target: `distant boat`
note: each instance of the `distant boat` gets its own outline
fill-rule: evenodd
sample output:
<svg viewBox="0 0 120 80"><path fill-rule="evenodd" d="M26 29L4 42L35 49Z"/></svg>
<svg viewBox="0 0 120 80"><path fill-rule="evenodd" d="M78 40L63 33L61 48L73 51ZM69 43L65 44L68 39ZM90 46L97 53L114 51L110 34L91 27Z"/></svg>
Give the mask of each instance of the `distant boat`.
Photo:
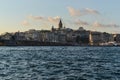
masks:
<svg viewBox="0 0 120 80"><path fill-rule="evenodd" d="M116 42L112 41L111 42L101 43L99 44L102 46L118 46L118 44Z"/></svg>

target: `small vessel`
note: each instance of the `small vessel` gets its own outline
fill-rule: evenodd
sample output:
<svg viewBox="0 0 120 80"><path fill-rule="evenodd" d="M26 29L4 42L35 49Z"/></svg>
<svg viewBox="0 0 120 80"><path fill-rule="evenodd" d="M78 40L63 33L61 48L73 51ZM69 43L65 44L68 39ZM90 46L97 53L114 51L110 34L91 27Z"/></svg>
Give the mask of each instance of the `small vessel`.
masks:
<svg viewBox="0 0 120 80"><path fill-rule="evenodd" d="M101 43L99 44L102 46L118 46L118 44L116 42L112 41L111 42Z"/></svg>

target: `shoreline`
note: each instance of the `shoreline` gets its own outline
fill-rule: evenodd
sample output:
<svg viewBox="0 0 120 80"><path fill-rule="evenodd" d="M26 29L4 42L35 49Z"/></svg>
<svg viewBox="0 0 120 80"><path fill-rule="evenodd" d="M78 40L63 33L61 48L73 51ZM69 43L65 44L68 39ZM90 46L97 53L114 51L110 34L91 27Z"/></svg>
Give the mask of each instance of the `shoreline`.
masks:
<svg viewBox="0 0 120 80"><path fill-rule="evenodd" d="M23 47L21 46L26 47L31 47L29 46L34 47L32 46L36 47L34 46L39 47L39 46L52 47L59 47L63 46L68 47L120 47L120 45L116 46L107 45L103 46L98 46L100 45L96 46L98 45L83 45L85 46L81 45L0 45L0 47Z"/></svg>
<svg viewBox="0 0 120 80"><path fill-rule="evenodd" d="M69 43L65 42L64 43L56 42L45 42L35 41L31 41L23 40L25 41L17 40L1 40L0 42L0 46L74 46L87 47L120 47L120 45L90 45L89 43L85 44Z"/></svg>

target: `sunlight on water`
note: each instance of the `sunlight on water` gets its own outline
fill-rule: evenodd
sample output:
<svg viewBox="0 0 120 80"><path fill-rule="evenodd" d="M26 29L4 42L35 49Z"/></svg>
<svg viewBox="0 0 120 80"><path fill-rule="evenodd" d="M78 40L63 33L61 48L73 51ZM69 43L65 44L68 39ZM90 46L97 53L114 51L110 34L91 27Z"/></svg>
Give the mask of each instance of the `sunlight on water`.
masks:
<svg viewBox="0 0 120 80"><path fill-rule="evenodd" d="M119 47L0 47L0 80L120 80L120 51Z"/></svg>

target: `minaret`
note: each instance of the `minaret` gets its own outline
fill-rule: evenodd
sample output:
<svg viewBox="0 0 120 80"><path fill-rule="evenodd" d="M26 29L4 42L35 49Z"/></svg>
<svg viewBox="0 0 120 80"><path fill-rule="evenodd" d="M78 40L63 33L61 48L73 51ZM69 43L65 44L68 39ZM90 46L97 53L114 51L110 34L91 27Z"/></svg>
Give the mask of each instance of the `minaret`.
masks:
<svg viewBox="0 0 120 80"><path fill-rule="evenodd" d="M62 23L61 18L58 26L59 26L59 29L62 29L63 24Z"/></svg>
<svg viewBox="0 0 120 80"><path fill-rule="evenodd" d="M53 32L55 29L53 25L51 29Z"/></svg>

